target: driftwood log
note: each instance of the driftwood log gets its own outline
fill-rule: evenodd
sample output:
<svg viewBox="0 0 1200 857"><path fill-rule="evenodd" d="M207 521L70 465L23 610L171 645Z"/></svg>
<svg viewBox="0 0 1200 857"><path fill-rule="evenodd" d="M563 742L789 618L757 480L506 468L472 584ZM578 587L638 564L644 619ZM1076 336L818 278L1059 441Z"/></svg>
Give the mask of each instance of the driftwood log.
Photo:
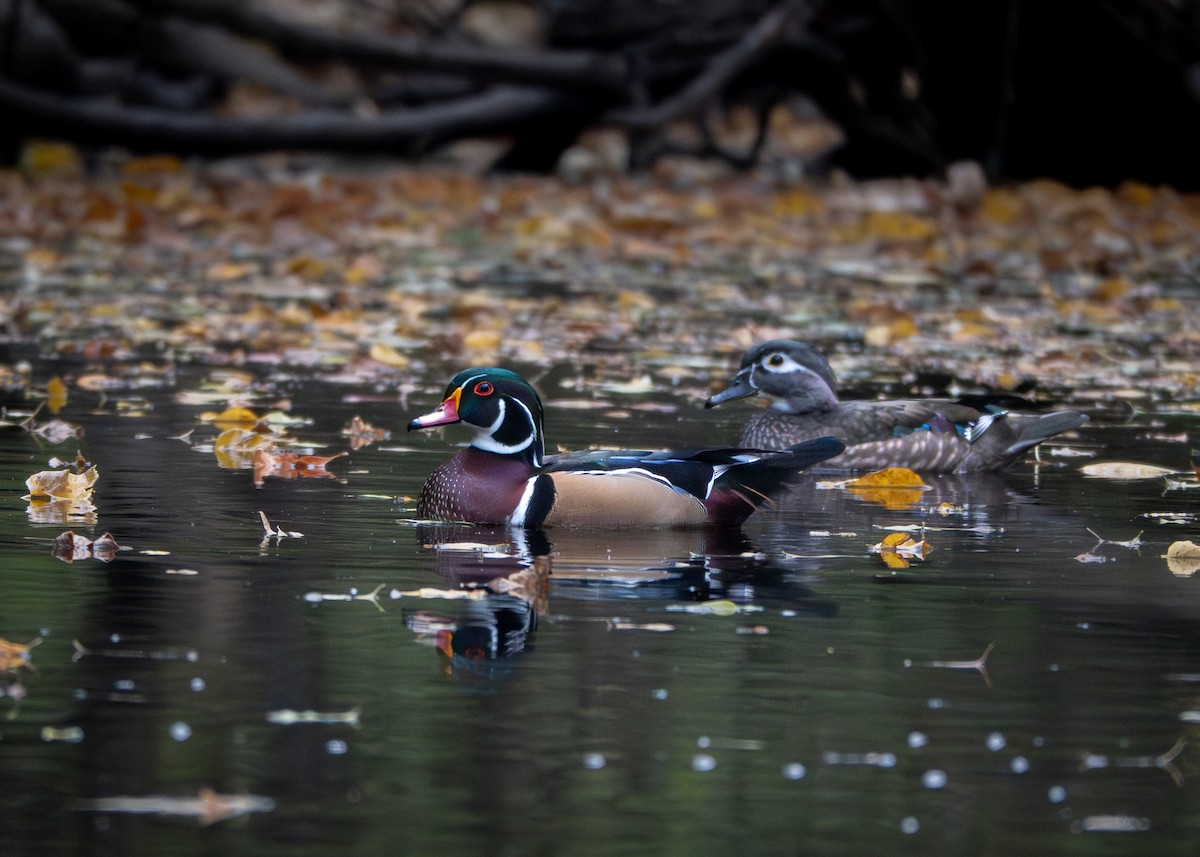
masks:
<svg viewBox="0 0 1200 857"><path fill-rule="evenodd" d="M249 0L0 0L0 143L10 157L29 136L63 138L83 145L207 155L286 150L360 151L416 158L454 140L487 136L511 141L498 167L549 171L584 129L607 127L625 131L634 168L681 148L668 131L682 123L694 126L692 152L748 167L759 160L768 132L768 116L777 105L805 98L842 129L845 141L832 160L855 175L938 174L956 160L977 160L994 179L1049 175L1078 184L1138 179L1196 189L1200 182L1200 0L1070 0L1033 4L1012 0L615 0L546 0L523 7L539 24L540 36L515 46L495 46L463 23L482 4L447 0L406 0L384 26L316 26ZM225 118L218 108L232 85L250 80L292 105L287 115L267 119ZM748 147L732 152L712 132L713 119L734 107L751 107L759 130ZM329 86L321 73L333 66L347 71Z"/></svg>

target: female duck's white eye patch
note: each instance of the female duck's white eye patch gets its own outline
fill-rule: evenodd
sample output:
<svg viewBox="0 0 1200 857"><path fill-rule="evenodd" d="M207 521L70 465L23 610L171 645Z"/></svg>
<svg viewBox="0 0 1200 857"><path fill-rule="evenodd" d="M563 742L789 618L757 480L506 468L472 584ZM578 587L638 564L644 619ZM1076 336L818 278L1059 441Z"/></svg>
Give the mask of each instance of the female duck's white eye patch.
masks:
<svg viewBox="0 0 1200 857"><path fill-rule="evenodd" d="M803 368L797 362L787 355L781 352L773 352L764 356L760 361L760 365L769 372L782 374L797 371Z"/></svg>

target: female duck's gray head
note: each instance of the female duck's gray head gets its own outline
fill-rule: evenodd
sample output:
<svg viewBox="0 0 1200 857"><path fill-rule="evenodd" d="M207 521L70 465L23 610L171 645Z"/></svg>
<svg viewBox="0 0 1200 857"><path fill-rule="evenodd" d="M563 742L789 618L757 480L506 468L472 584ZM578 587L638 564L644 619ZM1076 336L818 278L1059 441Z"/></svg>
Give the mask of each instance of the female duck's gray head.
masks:
<svg viewBox="0 0 1200 857"><path fill-rule="evenodd" d="M774 398L773 407L788 412L799 413L829 409L837 405L836 380L827 360L821 353L807 344L791 340L770 340L754 346L746 354L737 373L728 387L710 397L706 402L706 408L712 408L724 402L753 395L760 392Z"/></svg>

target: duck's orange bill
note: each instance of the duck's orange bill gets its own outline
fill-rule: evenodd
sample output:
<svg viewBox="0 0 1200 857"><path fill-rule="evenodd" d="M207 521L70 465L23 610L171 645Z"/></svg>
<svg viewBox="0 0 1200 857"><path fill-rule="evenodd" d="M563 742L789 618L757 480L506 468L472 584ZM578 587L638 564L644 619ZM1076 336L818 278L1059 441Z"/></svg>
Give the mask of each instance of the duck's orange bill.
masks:
<svg viewBox="0 0 1200 857"><path fill-rule="evenodd" d="M438 406L434 411L416 418L409 423L408 430L418 429L456 423L461 421L458 410L462 389L460 386Z"/></svg>

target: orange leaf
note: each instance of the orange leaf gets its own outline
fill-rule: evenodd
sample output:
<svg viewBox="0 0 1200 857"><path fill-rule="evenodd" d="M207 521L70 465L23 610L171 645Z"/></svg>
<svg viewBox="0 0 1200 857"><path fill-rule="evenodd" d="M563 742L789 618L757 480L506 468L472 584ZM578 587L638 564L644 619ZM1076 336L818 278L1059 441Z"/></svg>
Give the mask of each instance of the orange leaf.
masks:
<svg viewBox="0 0 1200 857"><path fill-rule="evenodd" d="M47 385L47 408L54 414L58 414L67 403L68 393L67 387L61 379L56 376L49 381Z"/></svg>

